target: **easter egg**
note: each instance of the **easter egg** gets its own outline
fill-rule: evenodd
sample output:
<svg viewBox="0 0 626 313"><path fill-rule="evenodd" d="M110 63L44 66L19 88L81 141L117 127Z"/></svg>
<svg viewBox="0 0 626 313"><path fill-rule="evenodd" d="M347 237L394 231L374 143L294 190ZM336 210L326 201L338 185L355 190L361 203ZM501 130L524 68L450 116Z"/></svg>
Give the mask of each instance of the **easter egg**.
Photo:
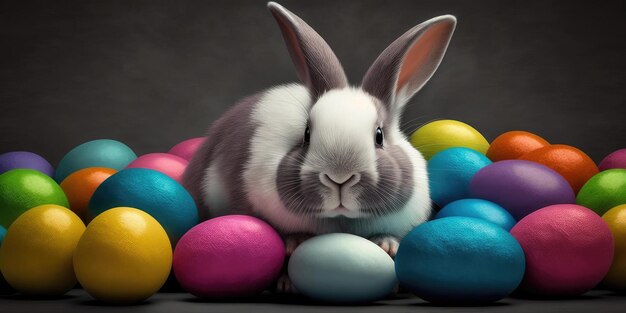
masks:
<svg viewBox="0 0 626 313"><path fill-rule="evenodd" d="M51 164L39 155L31 152L21 151L15 151L13 152L8 152L0 155L0 174L8 171L14 169L31 169L39 171L53 178L54 173L54 169Z"/></svg>
<svg viewBox="0 0 626 313"><path fill-rule="evenodd" d="M78 215L83 221L87 222L91 219L88 213L88 207L89 201L97 188L101 183L112 175L117 172L117 170L99 167L91 167L79 170L71 174L62 181L60 185L68 199L70 209Z"/></svg>
<svg viewBox="0 0 626 313"><path fill-rule="evenodd" d="M470 184L470 197L488 200L505 208L515 219L519 220L530 213L548 205L568 203L575 203L575 194L566 180L552 169L534 162L522 160L507 160L496 162L481 169L474 176Z"/></svg>
<svg viewBox="0 0 626 313"><path fill-rule="evenodd" d="M184 172L188 164L188 161L177 156L165 153L149 153L151 154L146 154L139 157L130 163L126 168L142 168L151 169L165 174L180 183Z"/></svg>
<svg viewBox="0 0 626 313"><path fill-rule="evenodd" d="M500 135L493 140L486 154L493 162L516 159L530 152L550 145L548 141L532 133L524 131L510 131Z"/></svg>
<svg viewBox="0 0 626 313"><path fill-rule="evenodd" d="M94 218L89 224L78 244L73 259L73 263L77 279L85 290L96 299L104 302L117 303L134 303L142 301L148 298L158 291L168 278L171 269L172 259L172 250L170 242L164 229L155 219L148 214L140 210L126 207L119 207L108 210Z"/></svg>
<svg viewBox="0 0 626 313"><path fill-rule="evenodd" d="M126 167L129 163L137 158L136 154L126 145L118 141L107 139L100 139L87 142L75 147L62 158L56 169L55 178L57 182L61 182L70 174L81 169L91 167L102 167L120 170Z"/></svg>
<svg viewBox="0 0 626 313"><path fill-rule="evenodd" d="M132 207L145 211L156 219L164 227L171 241L174 245L185 232L198 223L198 212L194 201L188 192L178 183L166 175L153 170L136 168L122 170L108 178L96 189L89 203L90 216L94 217L110 208L119 207Z"/></svg>
<svg viewBox="0 0 626 313"><path fill-rule="evenodd" d="M526 270L523 282L520 287L521 291L532 294L551 296L573 296L583 294L598 284L608 271L613 257L614 245L610 229L600 216L585 207L573 204L558 204L545 207L530 214L518 222L511 230L511 234L518 240L526 255Z"/></svg>
<svg viewBox="0 0 626 313"><path fill-rule="evenodd" d="M426 301L444 303L482 303L496 301L505 297L514 291L523 279L525 262L523 250L518 243L508 232L497 225L477 218L455 216L438 219L419 225L408 234L401 242L395 260L396 273L400 284Z"/></svg>
<svg viewBox="0 0 626 313"><path fill-rule="evenodd" d="M204 142L206 138L204 137L198 137L183 141L177 144L171 148L167 153L178 156L188 161L190 161L197 150Z"/></svg>
<svg viewBox="0 0 626 313"><path fill-rule="evenodd" d="M477 218L491 222L499 226L508 231L515 225L516 221L511 214L499 205L490 201L479 199L462 199L449 203L436 214L435 219L456 216L461 216Z"/></svg>
<svg viewBox="0 0 626 313"><path fill-rule="evenodd" d="M16 218L26 211L36 206L44 204L57 204L64 207L68 207L68 201L62 189L52 178L38 171L30 169L15 169L0 175L0 224L7 229Z"/></svg>
<svg viewBox="0 0 626 313"><path fill-rule="evenodd" d="M355 235L343 233L332 233L314 237L304 242L298 246L289 259L288 270L289 276L297 291L313 299L328 302L359 303L375 301L383 298L391 293L397 284L393 259L377 245L366 239Z"/></svg>
<svg viewBox="0 0 626 313"><path fill-rule="evenodd" d="M61 295L73 288L76 283L76 278L72 264L72 257L78 242L86 227L78 216L68 209L57 205L42 205L31 209L18 217L8 229L0 249L0 268L5 279L14 288L25 295L46 296L56 296Z"/></svg>
<svg viewBox="0 0 626 313"><path fill-rule="evenodd" d="M554 170L566 179L576 194L588 180L593 176L598 173L598 168L593 160L586 154L580 150L574 147L566 145L552 145L540 148L523 155L519 159L535 162L546 166Z"/></svg>
<svg viewBox="0 0 626 313"><path fill-rule="evenodd" d="M598 168L602 171L609 169L619 168L626 169L626 149L620 149L608 155L601 161Z"/></svg>
<svg viewBox="0 0 626 313"><path fill-rule="evenodd" d="M578 194L576 199L576 203L591 209L600 215L602 215L610 209L621 204L626 204L626 169L610 169L601 172L592 177L581 189Z"/></svg>
<svg viewBox="0 0 626 313"><path fill-rule="evenodd" d="M185 290L199 297L208 298L227 298L251 296L259 293L266 289L279 276L285 257L285 246L280 236L269 224L255 217L243 215L227 215L208 220L192 228L181 238L174 251L173 269L177 279Z"/></svg>
<svg viewBox="0 0 626 313"><path fill-rule="evenodd" d="M0 271L0 295L5 295L14 293L14 291L6 281ZM0 247L1 245L4 237L6 233L6 231L1 225L0 228Z"/></svg>
<svg viewBox="0 0 626 313"><path fill-rule="evenodd" d="M622 291L626 290L626 203L615 207L606 212L601 218L606 222L610 229L614 240L614 254L612 263L610 268L603 280L603 285L613 290Z"/></svg>
<svg viewBox="0 0 626 313"><path fill-rule="evenodd" d="M422 153L425 159L428 160L437 153L448 148L455 147L464 147L472 149L485 154L489 146L487 140L474 128L462 122L454 120L438 120L427 124L419 128L411 135L410 140L411 144Z"/></svg>
<svg viewBox="0 0 626 313"><path fill-rule="evenodd" d="M453 201L469 197L469 185L471 180L475 173L482 168L492 163L486 156L474 150L467 148L457 147L459 148L449 148L438 153L431 158L427 165L429 180L431 198L438 206L444 206Z"/></svg>

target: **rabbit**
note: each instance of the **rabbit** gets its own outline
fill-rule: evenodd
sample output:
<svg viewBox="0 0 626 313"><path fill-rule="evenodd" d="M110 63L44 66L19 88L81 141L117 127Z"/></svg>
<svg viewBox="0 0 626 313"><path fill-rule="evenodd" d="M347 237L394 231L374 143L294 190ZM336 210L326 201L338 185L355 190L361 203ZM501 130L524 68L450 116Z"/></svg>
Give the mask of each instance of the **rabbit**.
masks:
<svg viewBox="0 0 626 313"><path fill-rule="evenodd" d="M208 131L205 143L197 150L183 176L183 183L197 202L201 219L230 214L244 214L256 216L270 223L284 238L288 255L304 240L311 236L333 232L350 233L370 239L393 257L397 251L401 239L412 229L430 218L431 204L425 158L408 142L399 125L403 108L414 94L429 80L441 62L456 25L456 17L444 15L429 20L410 29L383 51L366 73L359 87L350 86L339 61L327 43L304 21L277 3L269 2L267 6L281 30L300 82L273 87L243 99L212 124Z"/></svg>

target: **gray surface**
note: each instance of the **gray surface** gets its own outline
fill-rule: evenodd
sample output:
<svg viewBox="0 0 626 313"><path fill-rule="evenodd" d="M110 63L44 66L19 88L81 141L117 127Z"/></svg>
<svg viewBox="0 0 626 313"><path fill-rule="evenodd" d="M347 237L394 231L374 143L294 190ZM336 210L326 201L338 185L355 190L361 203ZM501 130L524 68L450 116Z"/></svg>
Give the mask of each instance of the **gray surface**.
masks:
<svg viewBox="0 0 626 313"><path fill-rule="evenodd" d="M553 313L580 312L624 312L626 305L626 296L621 296L603 291L592 291L583 296L568 299L550 300L507 298L490 305L469 307L433 305L408 294L403 294L391 299L376 302L368 305L354 306L345 306L315 303L299 297L289 296L282 296L266 293L258 297L244 301L218 302L205 302L191 295L183 293L161 293L154 296L142 304L133 306L105 306L89 297L83 290L75 289L60 299L33 299L17 295L0 297L0 311L5 312L154 312L296 312L300 313L311 312L356 312L360 313L377 312L495 312L549 312Z"/></svg>
<svg viewBox="0 0 626 313"><path fill-rule="evenodd" d="M208 125L237 100L272 85L296 80L296 75L277 26L265 7L265 1L125 1L51 1L13 0L0 2L0 152L20 149L36 151L46 157L55 165L64 153L79 143L96 138L113 138L126 142L140 154L166 150L180 140L203 134ZM412 26L436 15L451 13L458 17L458 27L440 69L408 108L405 118L407 132L421 123L440 118L460 119L478 128L490 141L498 134L511 129L525 129L542 135L552 142L579 146L597 161L609 152L626 146L626 39L626 2L622 0L599 1L485 0L309 1L285 0L280 2L312 25L328 42L344 65L350 81L356 85L376 57L390 42Z"/></svg>

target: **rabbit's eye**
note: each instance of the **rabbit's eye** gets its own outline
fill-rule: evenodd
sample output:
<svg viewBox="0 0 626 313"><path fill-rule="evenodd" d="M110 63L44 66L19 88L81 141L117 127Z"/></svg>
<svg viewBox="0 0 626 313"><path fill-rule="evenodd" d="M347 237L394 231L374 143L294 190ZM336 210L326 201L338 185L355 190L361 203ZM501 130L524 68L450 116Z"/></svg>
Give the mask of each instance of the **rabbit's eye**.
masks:
<svg viewBox="0 0 626 313"><path fill-rule="evenodd" d="M305 130L304 137L304 143L307 144L310 142L310 129L308 126Z"/></svg>
<svg viewBox="0 0 626 313"><path fill-rule="evenodd" d="M384 137L382 129L379 126L376 131L375 138L376 144L380 146L384 145L383 144L383 141Z"/></svg>

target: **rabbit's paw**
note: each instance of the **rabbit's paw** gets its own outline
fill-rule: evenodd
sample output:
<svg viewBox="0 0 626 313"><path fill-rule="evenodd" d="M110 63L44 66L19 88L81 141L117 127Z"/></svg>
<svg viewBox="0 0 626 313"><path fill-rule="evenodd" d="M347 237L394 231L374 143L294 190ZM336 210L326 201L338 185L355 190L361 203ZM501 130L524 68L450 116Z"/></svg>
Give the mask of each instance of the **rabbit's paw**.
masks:
<svg viewBox="0 0 626 313"><path fill-rule="evenodd" d="M369 239L383 249L390 257L395 258L399 245L399 243L398 239L392 236L388 235L382 235L378 236L375 236Z"/></svg>
<svg viewBox="0 0 626 313"><path fill-rule="evenodd" d="M285 294L298 294L298 292L286 272L285 272L281 274L276 283L275 292Z"/></svg>
<svg viewBox="0 0 626 313"><path fill-rule="evenodd" d="M301 243L314 236L315 235L303 233L298 233L300 234L291 234L284 236L286 255L289 257Z"/></svg>

